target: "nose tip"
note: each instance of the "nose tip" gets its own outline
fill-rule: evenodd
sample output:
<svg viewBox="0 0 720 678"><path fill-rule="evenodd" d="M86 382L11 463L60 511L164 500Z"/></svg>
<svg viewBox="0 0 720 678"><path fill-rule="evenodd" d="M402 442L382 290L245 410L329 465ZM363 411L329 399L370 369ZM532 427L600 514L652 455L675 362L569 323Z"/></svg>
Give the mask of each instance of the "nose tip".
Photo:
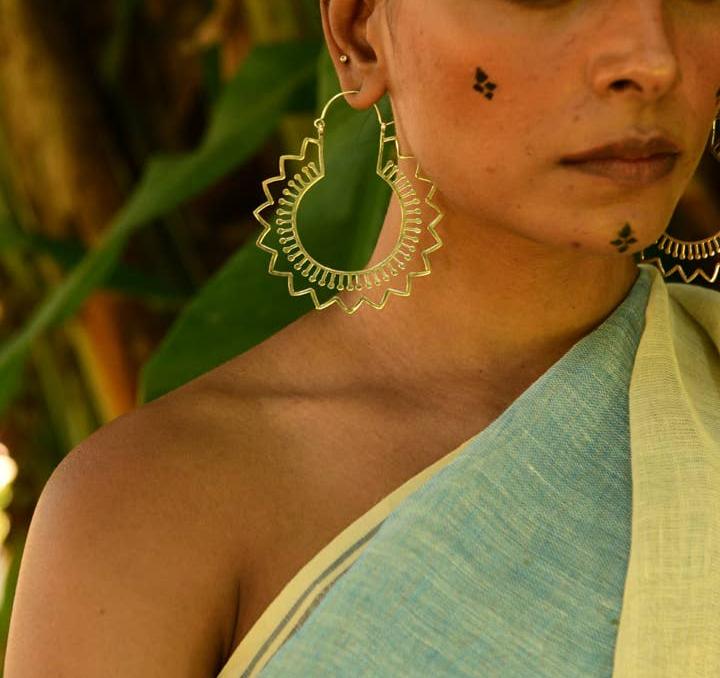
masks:
<svg viewBox="0 0 720 678"><path fill-rule="evenodd" d="M638 91L643 91L642 86L630 79L626 78L614 81L610 84L610 88L614 91L621 91L635 87ZM645 90L649 92L656 97L663 93L664 89L661 83L657 81L648 84Z"/></svg>
<svg viewBox="0 0 720 678"><path fill-rule="evenodd" d="M642 98L649 100L654 100L662 97L674 86L678 78L677 63L673 57L663 62L663 66L648 67L640 63L631 65L620 75L608 72L595 83L601 90L619 93L631 91Z"/></svg>
<svg viewBox="0 0 720 678"><path fill-rule="evenodd" d="M596 53L590 67L590 72L594 89L599 96L606 97L611 94L636 97L649 102L663 97L676 85L680 78L680 72L678 60L666 36L658 34L650 43L646 36L632 35L634 47L618 53L610 54L602 48L604 53Z"/></svg>

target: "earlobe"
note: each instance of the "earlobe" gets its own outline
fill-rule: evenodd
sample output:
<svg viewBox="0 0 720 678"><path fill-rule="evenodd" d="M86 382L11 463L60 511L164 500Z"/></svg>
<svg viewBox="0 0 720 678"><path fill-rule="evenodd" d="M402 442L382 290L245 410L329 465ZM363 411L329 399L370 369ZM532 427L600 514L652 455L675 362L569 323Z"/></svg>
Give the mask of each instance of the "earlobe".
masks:
<svg viewBox="0 0 720 678"><path fill-rule="evenodd" d="M388 90L383 83L377 78L371 76L363 79L363 81L358 85L347 87L341 77L341 87L343 91L354 90L358 93L347 96L347 101L349 105L358 110L365 110L378 103Z"/></svg>

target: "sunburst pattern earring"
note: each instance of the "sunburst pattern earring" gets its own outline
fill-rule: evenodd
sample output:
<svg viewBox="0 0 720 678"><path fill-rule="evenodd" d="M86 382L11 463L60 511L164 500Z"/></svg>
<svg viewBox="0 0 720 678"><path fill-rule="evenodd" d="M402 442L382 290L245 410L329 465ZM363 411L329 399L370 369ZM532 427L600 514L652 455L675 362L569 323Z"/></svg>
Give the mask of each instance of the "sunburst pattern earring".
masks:
<svg viewBox="0 0 720 678"><path fill-rule="evenodd" d="M720 230L714 235L698 241L684 241L671 236L665 231L654 245L661 251L680 261L699 261L718 257L720 253ZM694 272L688 274L681 264L676 264L666 271L662 261L659 256L646 259L645 249L641 253L640 262L654 264L661 272L665 279L677 271L684 283L692 283L699 275L711 284L720 279L720 261L716 261L713 273L709 274L702 268L698 267ZM714 119L711 143L711 153L720 162L720 117Z"/></svg>
<svg viewBox="0 0 720 678"><path fill-rule="evenodd" d="M430 180L421 176L419 164L415 163L415 179L430 185L425 202L436 216L426 225L417 191L399 167L400 160L416 160L411 156L401 155L397 136L390 131L395 121L385 122L378 107L374 106L380 126L380 136L376 172L391 188L399 201L402 215L399 236L393 249L383 260L362 270L338 270L317 261L304 247L297 221L298 207L305 196L326 176L324 154L326 116L329 108L339 98L358 91L345 91L334 96L327 102L320 117L314 122L318 138L305 138L299 156L282 155L279 162L280 175L263 181L263 188L267 201L253 212L264 228L256 242L259 247L272 255L268 271L271 275L286 276L291 296L310 295L316 309L321 310L335 303L351 316L364 303L378 310L384 308L390 295L410 296L412 277L428 275L431 271L428 255L444 244L434 229L444 216L432 199L436 189ZM422 250L419 242L424 226L432 237L432 245ZM286 165L288 161L296 161L302 164L300 171L288 178ZM409 270L409 262L421 255L421 270ZM328 299L322 302L317 294L322 290L337 291ZM289 264L289 272L275 268L280 257ZM382 291L378 301L367 294L371 291ZM385 160L388 144L394 159Z"/></svg>

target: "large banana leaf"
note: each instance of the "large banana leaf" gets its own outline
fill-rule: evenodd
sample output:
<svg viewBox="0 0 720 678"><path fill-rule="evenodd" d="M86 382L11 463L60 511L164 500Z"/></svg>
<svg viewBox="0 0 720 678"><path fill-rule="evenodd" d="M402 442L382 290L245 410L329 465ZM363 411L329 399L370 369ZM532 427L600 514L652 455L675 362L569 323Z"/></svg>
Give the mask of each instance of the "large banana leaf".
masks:
<svg viewBox="0 0 720 678"><path fill-rule="evenodd" d="M32 342L38 335L72 315L92 291L103 283L114 270L130 236L138 229L199 193L245 161L275 129L283 113L297 92L315 82L317 57L321 45L320 41L304 41L255 47L236 77L224 88L203 141L197 150L185 155L164 155L151 160L138 187L106 232L100 243L41 304L21 331L0 348L0 415L20 389L24 366Z"/></svg>
<svg viewBox="0 0 720 678"><path fill-rule="evenodd" d="M144 367L141 382L141 401L151 400L181 385L252 347L309 311L316 312L309 296L295 297L289 295L287 278L268 275L270 254L257 247L254 236L226 264L193 299L168 333L163 343ZM371 256L383 223L391 192L387 183L375 174L380 131L374 108L358 113L341 99L328 112L325 153L327 177L310 191L302 201L298 216L298 228L309 251L325 264L350 269L364 266ZM324 49L319 61L319 109L340 89L328 54ZM389 119L389 102L386 97L379 105L384 119ZM259 181L257 188L257 204L262 204L265 198ZM300 148L291 150L292 154L299 154Z"/></svg>

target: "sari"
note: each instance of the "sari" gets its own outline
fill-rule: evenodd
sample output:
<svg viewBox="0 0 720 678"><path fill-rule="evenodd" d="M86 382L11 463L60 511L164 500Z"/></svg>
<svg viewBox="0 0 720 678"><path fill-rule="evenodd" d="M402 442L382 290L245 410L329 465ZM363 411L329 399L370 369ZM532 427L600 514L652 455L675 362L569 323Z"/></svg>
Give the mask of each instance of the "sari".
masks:
<svg viewBox="0 0 720 678"><path fill-rule="evenodd" d="M579 341L488 427L402 485L340 533L296 574L259 618L218 674L218 678L293 676L612 676L616 678L720 677L720 294L702 287L666 283L656 267L640 263L640 273L628 295L603 323Z"/></svg>

